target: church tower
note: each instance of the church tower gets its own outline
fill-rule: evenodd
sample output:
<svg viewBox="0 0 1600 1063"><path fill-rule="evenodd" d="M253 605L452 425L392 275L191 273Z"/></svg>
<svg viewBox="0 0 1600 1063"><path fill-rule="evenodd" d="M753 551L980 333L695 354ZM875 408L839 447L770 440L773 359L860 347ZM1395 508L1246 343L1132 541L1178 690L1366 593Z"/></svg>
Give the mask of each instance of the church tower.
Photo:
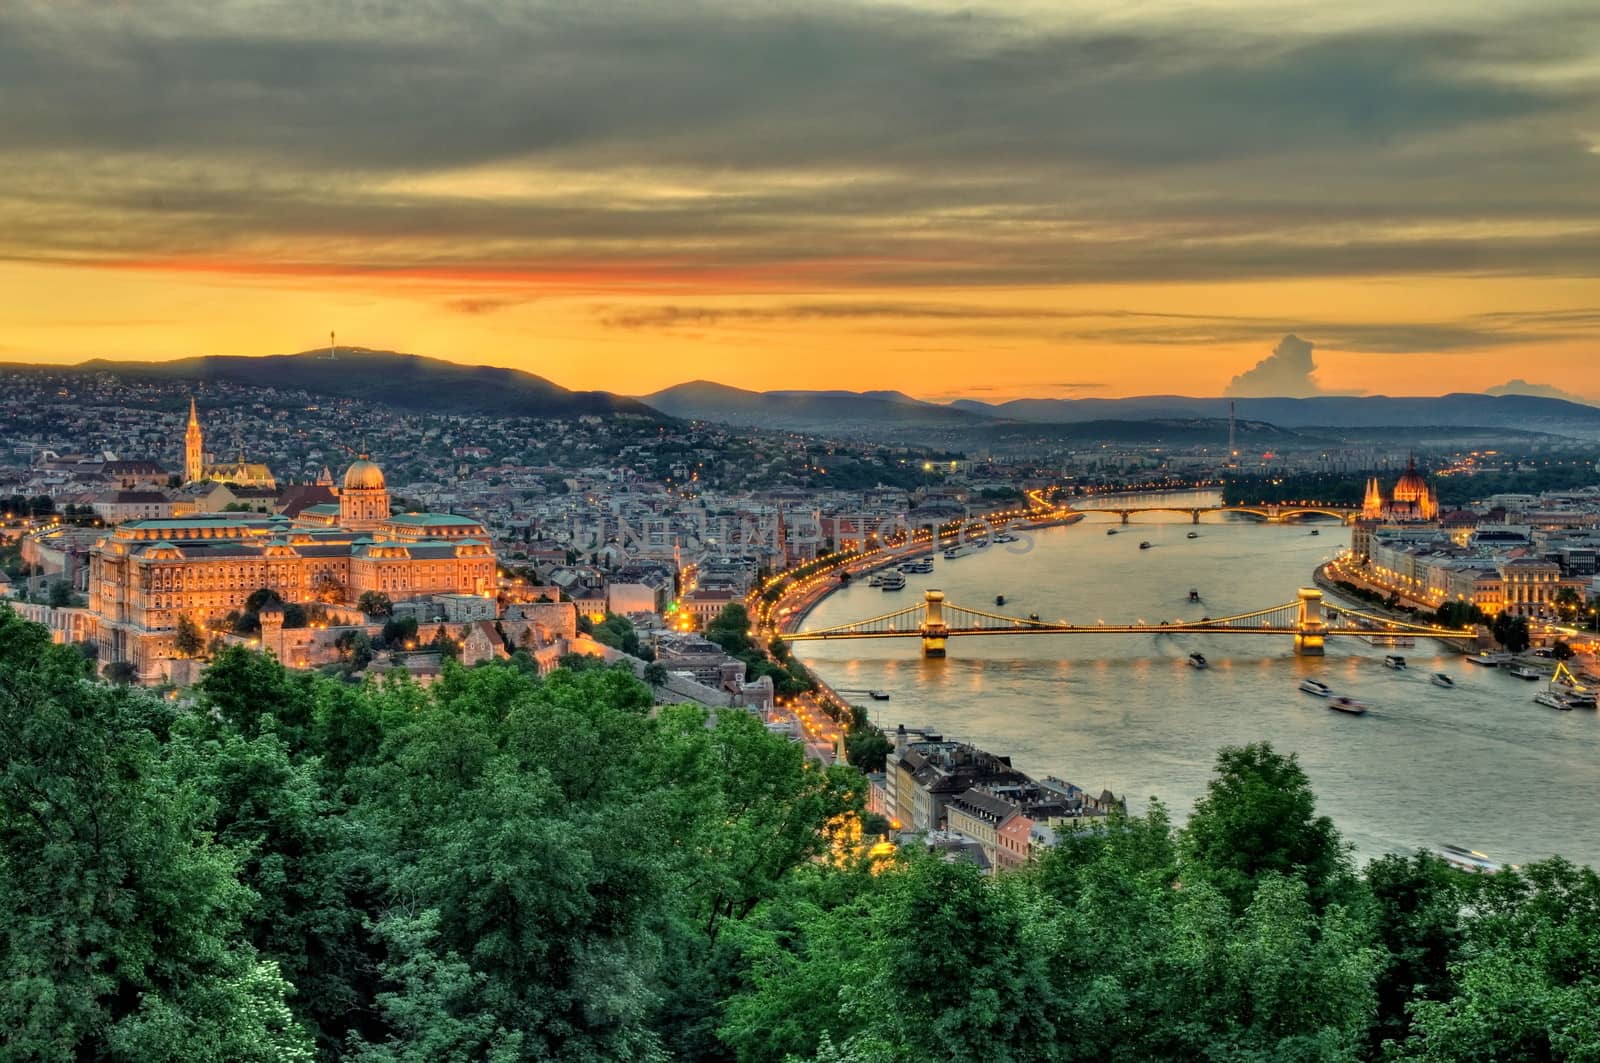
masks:
<svg viewBox="0 0 1600 1063"><path fill-rule="evenodd" d="M1382 516L1385 503L1378 479L1374 477L1369 480L1364 499L1361 516L1365 519L1377 519Z"/></svg>
<svg viewBox="0 0 1600 1063"><path fill-rule="evenodd" d="M185 438L184 483L193 483L200 482L204 476L203 432L199 423L194 399L191 395L191 404Z"/></svg>

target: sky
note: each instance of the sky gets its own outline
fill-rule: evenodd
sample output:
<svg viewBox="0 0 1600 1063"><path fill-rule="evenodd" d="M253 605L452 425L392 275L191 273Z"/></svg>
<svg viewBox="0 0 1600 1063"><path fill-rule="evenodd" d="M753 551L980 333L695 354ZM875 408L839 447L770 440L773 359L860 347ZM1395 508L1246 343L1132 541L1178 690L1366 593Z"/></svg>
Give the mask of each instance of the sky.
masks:
<svg viewBox="0 0 1600 1063"><path fill-rule="evenodd" d="M1600 398L1600 4L1563 2L1194 0L902 3L465 0L0 0L0 363L286 353L337 342L524 369L567 386L639 394L698 378L749 388L895 388L930 399L1196 394L1420 394L1496 389Z"/></svg>

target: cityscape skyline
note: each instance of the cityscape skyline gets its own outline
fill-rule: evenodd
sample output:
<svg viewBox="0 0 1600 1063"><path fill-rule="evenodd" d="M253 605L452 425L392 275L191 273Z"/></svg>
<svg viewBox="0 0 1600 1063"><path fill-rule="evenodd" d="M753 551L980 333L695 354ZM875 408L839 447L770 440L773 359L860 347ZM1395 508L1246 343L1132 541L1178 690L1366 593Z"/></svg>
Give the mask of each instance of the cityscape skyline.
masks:
<svg viewBox="0 0 1600 1063"><path fill-rule="evenodd" d="M331 329L361 345L529 370L572 387L640 394L699 378L745 388L897 388L929 399L1220 394L1262 362L1278 394L1435 394L1515 386L1600 400L1594 274L1600 266L1600 117L1594 93L1600 18L1557 2L1511 12L1366 3L1309 15L1293 3L1233 1L1088 14L1023 2L974 14L943 4L668 5L646 12L607 3L571 8L486 3L343 13L158 2L130 10L25 2L0 14L0 85L17 106L0 166L0 309L10 325L0 360L59 363L301 351ZM1314 347L1284 353L1290 334Z"/></svg>

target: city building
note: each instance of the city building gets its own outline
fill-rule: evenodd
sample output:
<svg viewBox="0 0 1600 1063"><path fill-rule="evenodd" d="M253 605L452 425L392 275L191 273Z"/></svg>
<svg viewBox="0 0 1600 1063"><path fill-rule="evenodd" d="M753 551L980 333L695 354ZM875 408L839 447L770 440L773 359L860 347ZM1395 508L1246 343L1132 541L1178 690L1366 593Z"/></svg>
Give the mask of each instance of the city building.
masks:
<svg viewBox="0 0 1600 1063"><path fill-rule="evenodd" d="M209 464L205 463L204 437L194 400L191 396L189 414L184 443L184 483L218 482L245 487L276 488L276 480L266 464L247 462L242 452L234 463Z"/></svg>
<svg viewBox="0 0 1600 1063"><path fill-rule="evenodd" d="M265 587L288 603L355 603L370 590L397 602L432 595L494 597L497 587L497 559L487 531L478 521L447 514L388 514L389 497L381 469L364 456L347 470L336 504L308 507L298 518L248 513L198 514L180 518L133 520L121 524L95 544L89 558L89 607L95 618L102 662L129 661L143 674L153 669L155 660L176 655L175 640L183 619L207 630L242 608L251 594ZM457 599L450 611L464 613Z"/></svg>

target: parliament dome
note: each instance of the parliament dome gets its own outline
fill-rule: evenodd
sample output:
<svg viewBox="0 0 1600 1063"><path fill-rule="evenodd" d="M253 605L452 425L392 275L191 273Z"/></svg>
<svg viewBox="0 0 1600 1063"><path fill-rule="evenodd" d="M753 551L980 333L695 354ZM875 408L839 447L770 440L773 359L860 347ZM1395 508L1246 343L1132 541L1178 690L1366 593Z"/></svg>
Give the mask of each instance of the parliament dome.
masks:
<svg viewBox="0 0 1600 1063"><path fill-rule="evenodd" d="M342 485L345 490L381 490L386 488L384 476L381 469L363 454L358 460L351 464L344 474Z"/></svg>
<svg viewBox="0 0 1600 1063"><path fill-rule="evenodd" d="M1428 492L1427 483L1417 471L1414 460L1408 464L1408 469L1398 482L1393 493L1394 500L1398 502L1416 502L1423 498Z"/></svg>

